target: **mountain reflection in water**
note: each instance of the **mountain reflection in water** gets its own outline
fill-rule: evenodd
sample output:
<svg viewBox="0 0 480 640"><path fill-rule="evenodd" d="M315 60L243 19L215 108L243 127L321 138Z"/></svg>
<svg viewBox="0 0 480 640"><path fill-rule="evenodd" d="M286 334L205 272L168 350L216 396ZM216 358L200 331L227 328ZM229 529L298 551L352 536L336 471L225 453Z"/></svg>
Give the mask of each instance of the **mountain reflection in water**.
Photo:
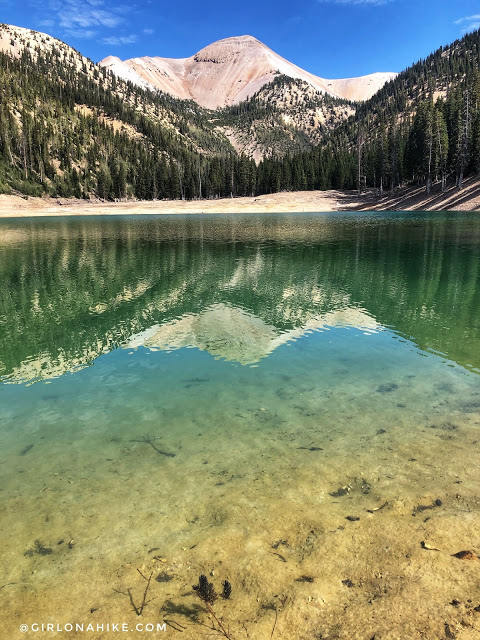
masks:
<svg viewBox="0 0 480 640"><path fill-rule="evenodd" d="M480 368L479 230L474 216L461 214L317 215L296 215L183 217L1 221L0 227L0 373L4 381L25 382L53 378L89 365L98 357L120 346L168 349L191 346L243 364L256 363L280 346L311 331L339 327L355 327L368 332L384 327L412 341L422 350L433 350L465 367Z"/></svg>

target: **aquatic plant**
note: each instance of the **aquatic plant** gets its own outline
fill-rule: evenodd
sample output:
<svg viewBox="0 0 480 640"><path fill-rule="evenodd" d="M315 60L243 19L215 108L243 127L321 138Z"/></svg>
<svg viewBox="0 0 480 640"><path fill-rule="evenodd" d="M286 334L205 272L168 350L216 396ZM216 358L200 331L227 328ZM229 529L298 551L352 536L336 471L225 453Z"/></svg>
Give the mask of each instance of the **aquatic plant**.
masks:
<svg viewBox="0 0 480 640"><path fill-rule="evenodd" d="M199 597L206 603L212 604L216 601L217 597L213 583L210 583L205 575L201 574L199 578L199 581L197 585L193 585L193 588L196 592Z"/></svg>
<svg viewBox="0 0 480 640"><path fill-rule="evenodd" d="M222 584L223 588L222 593L222 597L225 599L229 599L232 591L232 589L231 585L229 581L225 580Z"/></svg>
<svg viewBox="0 0 480 640"><path fill-rule="evenodd" d="M41 540L37 539L34 544L35 544L35 553L36 553L40 555L49 555L53 553L53 552L52 548L46 546Z"/></svg>
<svg viewBox="0 0 480 640"><path fill-rule="evenodd" d="M274 623L270 637L270 640L272 640L273 636L274 636L278 620L279 608L278 606L275 606L275 619ZM283 594L280 598L281 608L283 609L285 606L287 600L287 596Z"/></svg>
<svg viewBox="0 0 480 640"><path fill-rule="evenodd" d="M233 640L229 632L218 618L213 609L212 606L218 597L213 583L209 582L206 576L204 574L200 575L198 584L192 586L197 595L204 603L210 616L217 625L220 632L229 640ZM226 579L223 583L222 597L229 600L232 589L230 583Z"/></svg>
<svg viewBox="0 0 480 640"><path fill-rule="evenodd" d="M202 574L199 578L198 584L193 585L193 589L197 596L201 599L205 606L214 623L214 628L226 638L229 640L233 640L229 630L221 622L214 611L212 605L217 601L218 596L213 583L209 582L208 578ZM270 640L272 640L276 630L278 620L279 612L283 610L287 601L287 596L283 595L279 597L280 605L272 605L268 607L275 611L275 618L272 630L270 636ZM232 588L231 583L227 580L222 581L222 588L221 597L226 600L229 600L232 592ZM309 582L313 582L313 578L304 576L300 579ZM244 624L245 632L246 628ZM218 628L215 627L216 624Z"/></svg>
<svg viewBox="0 0 480 640"><path fill-rule="evenodd" d="M49 555L53 554L53 549L45 545L45 543L38 539L34 541L34 549L29 549L23 554L27 557L30 557L36 554L43 556Z"/></svg>

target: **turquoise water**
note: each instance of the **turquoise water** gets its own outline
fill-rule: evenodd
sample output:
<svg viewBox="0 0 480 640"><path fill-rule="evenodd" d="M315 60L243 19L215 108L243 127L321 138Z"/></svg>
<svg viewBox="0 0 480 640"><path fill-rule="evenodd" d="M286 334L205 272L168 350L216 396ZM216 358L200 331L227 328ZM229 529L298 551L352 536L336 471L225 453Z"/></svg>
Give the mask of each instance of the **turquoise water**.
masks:
<svg viewBox="0 0 480 640"><path fill-rule="evenodd" d="M191 587L201 573L233 582L233 601L216 605L232 627L232 638L254 632L268 638L276 609L279 638L413 637L419 627L427 638L443 637L445 624L460 625L460 612L447 599L472 599L479 588L468 565L452 578L451 553L476 545L480 404L480 228L474 214L353 214L182 216L0 220L0 459L2 515L2 595L9 633L15 633L19 622L136 620L126 589L141 593L143 586L136 569L154 572L154 601L143 615L151 622L167 619L167 635L176 636L175 623L184 626L182 637L202 637L202 613ZM431 538L441 550L427 573L421 542ZM442 612L432 621L430 607ZM418 588L427 596L418 603Z"/></svg>

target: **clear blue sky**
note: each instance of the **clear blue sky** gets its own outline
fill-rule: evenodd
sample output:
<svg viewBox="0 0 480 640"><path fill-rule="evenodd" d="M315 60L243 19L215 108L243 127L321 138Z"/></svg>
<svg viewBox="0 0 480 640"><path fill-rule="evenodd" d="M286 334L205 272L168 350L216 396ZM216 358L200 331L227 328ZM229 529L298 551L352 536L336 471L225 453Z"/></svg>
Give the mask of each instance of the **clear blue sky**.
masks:
<svg viewBox="0 0 480 640"><path fill-rule="evenodd" d="M0 21L46 32L65 41L97 62L111 53L123 59L139 56L187 57L213 41L230 36L247 34L255 36L284 57L311 72L329 78L354 76L379 71L399 71L437 48L480 26L480 0L178 0L174 2L158 0L40 0L0 0Z"/></svg>

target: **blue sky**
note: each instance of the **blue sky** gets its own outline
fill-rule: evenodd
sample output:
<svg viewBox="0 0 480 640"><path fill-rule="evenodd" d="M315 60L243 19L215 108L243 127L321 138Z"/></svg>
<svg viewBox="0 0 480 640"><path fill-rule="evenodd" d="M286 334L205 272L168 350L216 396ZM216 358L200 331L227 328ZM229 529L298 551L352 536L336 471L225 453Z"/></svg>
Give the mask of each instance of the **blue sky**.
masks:
<svg viewBox="0 0 480 640"><path fill-rule="evenodd" d="M138 56L188 57L211 42L225 37L248 34L256 37L286 58L313 73L328 78L362 75L376 71L399 71L442 45L462 36L466 31L480 27L480 0L295 0L239 0L177 0L173 2L158 0L137 0L132 3L124 0L0 0L0 21L46 32L65 41L96 61L110 54L116 55L123 59Z"/></svg>

